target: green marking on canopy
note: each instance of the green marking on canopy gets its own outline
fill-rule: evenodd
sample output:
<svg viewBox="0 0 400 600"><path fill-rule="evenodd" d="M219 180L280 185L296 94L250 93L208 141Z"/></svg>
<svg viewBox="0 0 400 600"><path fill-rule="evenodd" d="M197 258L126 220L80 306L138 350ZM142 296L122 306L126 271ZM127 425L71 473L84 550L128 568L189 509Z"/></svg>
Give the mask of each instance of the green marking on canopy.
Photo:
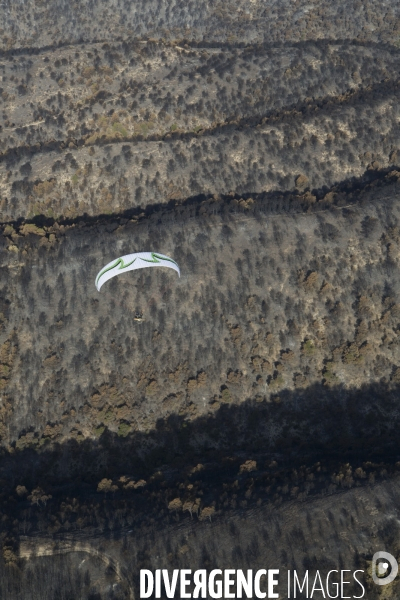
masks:
<svg viewBox="0 0 400 600"><path fill-rule="evenodd" d="M173 260L164 256L156 254L157 253L152 252L151 254L152 258L151 260L142 258L140 259L146 262L155 263L159 263L161 259L162 260L168 261L173 263L174 264L179 268L178 264Z"/></svg>
<svg viewBox="0 0 400 600"><path fill-rule="evenodd" d="M118 258L115 263L110 266L103 269L98 275L96 279L96 286L102 275L103 275L107 272L113 269L119 265L119 270L125 269L135 262L136 258L133 259L130 263L126 264L124 262L122 258Z"/></svg>

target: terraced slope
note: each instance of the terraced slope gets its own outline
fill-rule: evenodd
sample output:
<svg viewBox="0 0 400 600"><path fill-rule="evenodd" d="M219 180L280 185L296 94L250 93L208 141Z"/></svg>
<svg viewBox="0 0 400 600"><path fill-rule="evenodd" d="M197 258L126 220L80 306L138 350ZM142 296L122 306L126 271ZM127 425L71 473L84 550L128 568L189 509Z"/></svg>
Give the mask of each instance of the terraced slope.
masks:
<svg viewBox="0 0 400 600"><path fill-rule="evenodd" d="M45 0L39 3L29 0L23 4L5 0L0 8L2 15L2 44L5 49L12 48L54 46L61 44L80 44L85 41L148 37L167 39L182 39L211 42L216 40L231 44L238 44L268 41L285 43L309 39L357 39L373 41L397 42L399 35L399 8L395 2L384 2L378 5L370 1L349 0L335 4L327 0L299 0L295 2L284 0L279 2L258 0L233 2L218 0L211 4L203 0L188 3L180 1L166 4L155 0L148 1L122 2L116 0L90 1L65 3L61 0Z"/></svg>
<svg viewBox="0 0 400 600"><path fill-rule="evenodd" d="M400 258L399 17L396 3L326 2L177 3L101 2L61 4L55 1L5 3L0 8L0 420L0 573L0 594L11 599L31 598L30 580L40 598L128 598L137 593L136 571L142 566L264 567L278 551L281 567L335 568L338 563L367 569L378 543L397 554L396 529L400 361L399 262ZM103 265L123 254L147 250L165 253L178 261L183 277L162 269L123 274L96 292L94 278ZM380 596L371 586L368 597Z"/></svg>
<svg viewBox="0 0 400 600"><path fill-rule="evenodd" d="M144 208L174 200L178 202L200 194L250 194L281 190L294 190L297 182L300 188L324 189L352 177L359 177L368 169L398 164L399 115L398 110L399 50L344 44L304 44L279 48L253 47L237 50L197 49L187 50L171 45L137 44L91 45L76 53L70 48L31 56L7 57L3 71L4 124L1 133L3 151L0 157L0 208L3 222L43 215L53 218L74 218L78 216L117 213L133 208Z"/></svg>

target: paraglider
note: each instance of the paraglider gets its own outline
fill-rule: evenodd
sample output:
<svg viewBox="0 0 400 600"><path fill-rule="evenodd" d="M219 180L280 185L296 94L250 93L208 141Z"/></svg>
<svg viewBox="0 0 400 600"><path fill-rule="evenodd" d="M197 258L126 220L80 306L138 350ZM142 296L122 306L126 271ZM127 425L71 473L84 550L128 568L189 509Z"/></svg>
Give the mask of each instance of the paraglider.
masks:
<svg viewBox="0 0 400 600"><path fill-rule="evenodd" d="M115 276L128 271L149 267L158 267L162 266L174 269L180 277L180 270L178 265L174 260L167 256L153 252L142 252L125 255L107 264L98 274L95 281L96 288L99 292L104 283Z"/></svg>

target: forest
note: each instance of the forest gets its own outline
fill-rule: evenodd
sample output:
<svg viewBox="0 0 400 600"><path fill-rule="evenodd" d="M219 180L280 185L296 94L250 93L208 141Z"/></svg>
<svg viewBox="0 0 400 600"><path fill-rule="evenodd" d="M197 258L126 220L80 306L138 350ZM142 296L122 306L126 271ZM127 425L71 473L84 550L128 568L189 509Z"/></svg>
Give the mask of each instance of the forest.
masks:
<svg viewBox="0 0 400 600"><path fill-rule="evenodd" d="M3 222L44 216L55 219L118 213L134 207L146 208L173 200L177 203L202 194L250 194L295 189L324 190L352 177L361 177L365 172L397 165L399 161L399 119L397 98L399 93L399 49L350 44L306 43L288 46L284 50L262 46L224 51L213 49L186 49L170 44L136 42L113 46L97 44L87 52L63 49L48 55L9 57L4 61L1 93L4 125L0 131L0 209Z"/></svg>
<svg viewBox="0 0 400 600"><path fill-rule="evenodd" d="M305 503L370 486L396 485L400 450L397 442L400 314L395 275L399 259L398 172L369 173L362 181L343 183L310 204L307 193L211 198L177 207L161 206L149 215L111 216L73 222L27 222L4 226L2 242L8 276L1 287L2 316L1 497L3 558L10 569L23 569L24 546L39 538L30 552L46 571L46 595L66 586L64 577L71 577L70 590L80 587L82 594L116 585L116 597L129 597L138 582L133 575L120 575L115 563L130 571L118 544L129 545L132 531L152 532L179 525L191 529L193 520L205 525L231 520L254 510L266 515L290 502ZM131 238L142 248L160 247L179 262L182 276L158 269L124 274L106 283L99 294L93 283L98 270L109 258L129 252ZM73 572L89 551L87 585ZM137 551L133 573L148 560ZM6 579L15 594L22 580ZM120 540L109 554L108 536ZM109 584L100 561L108 561ZM39 557L60 555L55 563Z"/></svg>
<svg viewBox="0 0 400 600"><path fill-rule="evenodd" d="M398 3L317 0L182 2L104 0L4 2L0 6L0 559L0 597L9 600L121 600L139 598L139 569L264 568L268 565L313 572L341 568L363 570L368 599L398 598L398 581L382 590L371 581L372 554L385 548L400 557L398 514L400 457L398 403L400 379L400 144L399 140L400 20ZM97 290L94 279L103 266L123 255L143 251L161 252L179 263L181 277L168 268L122 273Z"/></svg>
<svg viewBox="0 0 400 600"><path fill-rule="evenodd" d="M16 2L4 0L2 7L3 20L0 32L4 51L34 50L38 48L51 49L60 45L79 45L86 42L125 40L131 38L142 39L183 40L195 43L241 45L263 42L281 44L310 39L351 39L396 44L400 33L398 3L388 1L378 4L369 0L348 0L337 2L322 0L311 3L307 0L283 0L279 2L254 0L250 2L244 1L217 0L211 4L204 0L185 2L179 0L171 4L156 0L90 0L66 2L59 0L51 0Z"/></svg>

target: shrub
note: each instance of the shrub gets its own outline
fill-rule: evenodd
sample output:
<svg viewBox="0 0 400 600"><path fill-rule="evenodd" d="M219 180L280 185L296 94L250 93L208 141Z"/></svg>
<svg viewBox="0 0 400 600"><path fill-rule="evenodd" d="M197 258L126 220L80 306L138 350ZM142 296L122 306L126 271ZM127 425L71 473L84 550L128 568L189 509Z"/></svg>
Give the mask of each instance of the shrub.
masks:
<svg viewBox="0 0 400 600"><path fill-rule="evenodd" d="M312 356L316 353L316 349L312 340L305 340L303 343L301 350L302 354L306 356Z"/></svg>
<svg viewBox="0 0 400 600"><path fill-rule="evenodd" d="M127 137L128 133L126 129L121 123L117 122L113 124L112 127L115 132L120 133L123 137Z"/></svg>
<svg viewBox="0 0 400 600"><path fill-rule="evenodd" d="M226 387L222 390L221 394L222 402L227 403L229 403L231 400L231 395L230 390Z"/></svg>
<svg viewBox="0 0 400 600"><path fill-rule="evenodd" d="M339 379L336 375L332 370L333 366L333 363L334 362L330 361L326 363L324 373L323 371L324 383L326 386L335 385L339 383Z"/></svg>
<svg viewBox="0 0 400 600"><path fill-rule="evenodd" d="M269 388L273 390L276 389L281 388L284 383L284 379L282 375L283 374L278 373L269 383Z"/></svg>
<svg viewBox="0 0 400 600"><path fill-rule="evenodd" d="M112 481L113 480L104 478L99 483L97 487L97 492L102 492L107 493L111 491L112 491Z"/></svg>
<svg viewBox="0 0 400 600"><path fill-rule="evenodd" d="M179 499L181 498L176 498L171 501L170 501L168 505L168 509L173 512L178 512L182 510L182 501Z"/></svg>
<svg viewBox="0 0 400 600"><path fill-rule="evenodd" d="M37 235L42 237L45 236L45 231L41 228L40 228L33 224L25 224L20 228L19 233L25 236L31 234Z"/></svg>
<svg viewBox="0 0 400 600"><path fill-rule="evenodd" d="M299 174L296 178L295 180L295 184L297 189L302 190L306 188L308 186L309 182L308 178L303 174Z"/></svg>
<svg viewBox="0 0 400 600"><path fill-rule="evenodd" d="M318 273L315 271L311 271L307 276L304 283L306 289L309 290L313 289L317 284L318 278Z"/></svg>
<svg viewBox="0 0 400 600"><path fill-rule="evenodd" d="M247 460L246 462L241 465L240 466L240 473L249 472L255 471L257 468L257 462L254 460Z"/></svg>
<svg viewBox="0 0 400 600"><path fill-rule="evenodd" d="M35 195L39 197L43 197L48 194L51 193L54 188L56 184L56 180L52 180L48 181L45 181L41 182L36 185L33 186L33 191Z"/></svg>
<svg viewBox="0 0 400 600"><path fill-rule="evenodd" d="M103 425L100 426L94 429L94 435L97 437L101 437L105 430L105 426Z"/></svg>
<svg viewBox="0 0 400 600"><path fill-rule="evenodd" d="M126 423L122 423L119 425L118 432L118 436L122 437L126 437L129 433L131 431L131 427L130 424Z"/></svg>
<svg viewBox="0 0 400 600"><path fill-rule="evenodd" d="M16 492L19 497L22 497L28 494L28 491L25 486L19 485L16 488Z"/></svg>
<svg viewBox="0 0 400 600"><path fill-rule="evenodd" d="M215 512L215 508L211 506L212 507L207 507L203 508L199 516L199 520L202 521L207 519L207 517L210 521L211 523L211 518L214 514Z"/></svg>

